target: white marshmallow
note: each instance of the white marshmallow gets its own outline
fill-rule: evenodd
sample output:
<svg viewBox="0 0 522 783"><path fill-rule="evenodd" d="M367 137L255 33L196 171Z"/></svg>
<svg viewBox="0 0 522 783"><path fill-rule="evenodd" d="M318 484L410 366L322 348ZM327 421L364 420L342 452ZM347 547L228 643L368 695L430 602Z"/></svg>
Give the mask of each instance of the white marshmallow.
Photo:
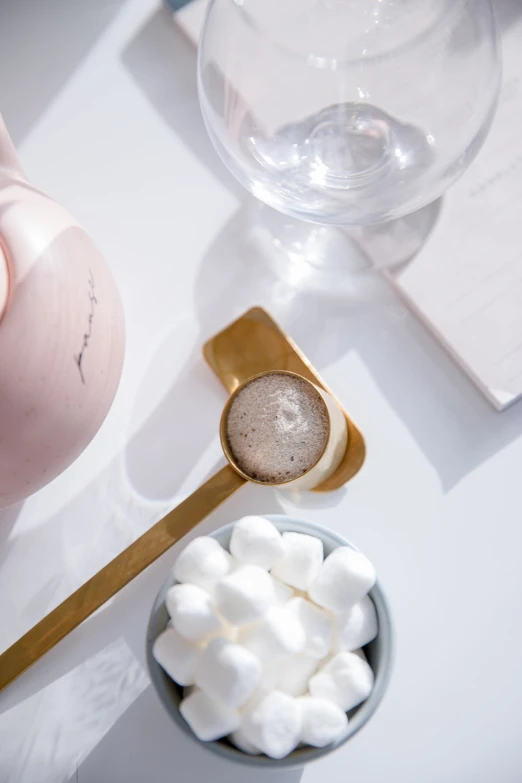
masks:
<svg viewBox="0 0 522 783"><path fill-rule="evenodd" d="M238 711L214 699L206 693L195 688L190 695L181 701L179 709L181 714L197 737L203 741L214 741L230 734L238 729L240 725L240 716Z"/></svg>
<svg viewBox="0 0 522 783"><path fill-rule="evenodd" d="M244 644L245 640L251 635L254 630L261 622L261 618L257 618L256 620L250 623L243 625L239 626L235 626L236 630L236 637L235 641L239 644Z"/></svg>
<svg viewBox="0 0 522 783"><path fill-rule="evenodd" d="M333 622L332 617L323 610L309 601L299 597L295 597L288 602L287 609L294 615L301 625L304 630L306 639L303 651L306 655L321 659L325 657L329 654L332 647L333 635Z"/></svg>
<svg viewBox="0 0 522 783"><path fill-rule="evenodd" d="M331 662L338 653L333 651L331 654L319 662L321 670L324 670L327 664ZM349 651L356 655L368 664L368 660L363 650L361 649Z"/></svg>
<svg viewBox="0 0 522 783"><path fill-rule="evenodd" d="M238 521L235 525L232 533L230 545L230 552L237 561L243 564L250 564L259 566L267 570L271 569L274 565L283 555L283 544L281 535L275 526L269 521L259 516L247 516Z"/></svg>
<svg viewBox="0 0 522 783"><path fill-rule="evenodd" d="M369 596L365 596L347 612L337 615L334 622L334 641L333 648L334 652L353 651L366 645L376 637L378 632L378 623L375 605Z"/></svg>
<svg viewBox="0 0 522 783"><path fill-rule="evenodd" d="M181 552L176 559L172 570L174 578L179 582L196 584L205 589L211 591L216 581L225 576L232 569L233 561L231 556L214 538L207 536L194 538Z"/></svg>
<svg viewBox="0 0 522 783"><path fill-rule="evenodd" d="M269 692L276 689L279 689L279 665L280 659L266 658L262 660L263 670L263 674L260 688L265 692ZM293 659L294 656L289 656L289 659Z"/></svg>
<svg viewBox="0 0 522 783"><path fill-rule="evenodd" d="M284 757L294 750L300 740L301 722L301 712L297 700L286 694L279 691L272 691L244 713L241 724L241 728L247 740L271 758L279 759Z"/></svg>
<svg viewBox="0 0 522 783"><path fill-rule="evenodd" d="M293 588L277 579L273 578L273 582L276 602L283 605L287 603L289 600L295 596L295 592Z"/></svg>
<svg viewBox="0 0 522 783"><path fill-rule="evenodd" d="M250 565L245 565L230 573L215 585L215 596L218 608L225 619L233 625L243 625L252 622L263 615L265 611L275 600L273 580L267 572L258 566Z"/></svg>
<svg viewBox="0 0 522 783"><path fill-rule="evenodd" d="M239 633L239 627L232 625L227 622L218 614L218 616L222 624L220 629L204 639L203 642L207 642L214 638L222 637L230 641L240 643L238 639Z"/></svg>
<svg viewBox="0 0 522 783"><path fill-rule="evenodd" d="M175 629L186 639L197 642L212 634L224 631L224 625L217 614L212 600L209 594L199 586L191 584L176 584L168 590L166 597L166 606Z"/></svg>
<svg viewBox="0 0 522 783"><path fill-rule="evenodd" d="M308 590L310 598L316 603L329 610L338 613L345 612L365 596L375 583L376 578L375 569L369 560L361 553L347 546L342 546L334 550L324 561L316 577L311 583Z"/></svg>
<svg viewBox="0 0 522 783"><path fill-rule="evenodd" d="M347 712L368 698L372 690L374 682L373 672L369 665L356 654L349 652L344 652L338 654L327 663L324 668L311 678L309 684L309 691L312 696L329 700L338 705L343 711Z"/></svg>
<svg viewBox="0 0 522 783"><path fill-rule="evenodd" d="M174 681L183 686L188 686L194 684L194 676L197 660L201 650L195 645L183 638L174 628L169 627L156 638L152 650L153 656L158 663Z"/></svg>
<svg viewBox="0 0 522 783"><path fill-rule="evenodd" d="M249 755L260 755L261 751L248 741L241 728L231 734L230 734L228 738L233 745L240 750L245 753Z"/></svg>
<svg viewBox="0 0 522 783"><path fill-rule="evenodd" d="M231 707L241 707L255 691L261 682L262 672L262 665L258 658L251 652L242 646L229 641L221 637L212 640L201 654L197 663L194 680L197 686L214 698Z"/></svg>
<svg viewBox="0 0 522 783"><path fill-rule="evenodd" d="M307 691L310 677L316 672L319 663L317 659L304 654L296 654L280 660L273 667L275 678L274 684L272 686L295 697L304 695Z"/></svg>
<svg viewBox="0 0 522 783"><path fill-rule="evenodd" d="M347 714L337 705L325 699L306 696L298 700L301 711L302 726L301 731L301 739L304 743L316 747L324 747L339 739L346 733L348 726Z"/></svg>
<svg viewBox="0 0 522 783"><path fill-rule="evenodd" d="M262 680L261 684L244 705L239 710L241 715L243 716L254 707L258 705L268 694L275 690L274 686L269 688L265 686L263 680Z"/></svg>
<svg viewBox="0 0 522 783"><path fill-rule="evenodd" d="M271 573L274 577L291 586L300 590L306 590L319 571L323 558L323 546L321 540L313 536L292 532L285 532L282 536L284 548L284 555L274 566Z"/></svg>
<svg viewBox="0 0 522 783"><path fill-rule="evenodd" d="M309 681L309 692L313 697L318 698L326 699L339 706L343 709L344 701L343 694L335 682L331 675L321 670L312 676Z"/></svg>
<svg viewBox="0 0 522 783"><path fill-rule="evenodd" d="M235 626L231 625L227 623L224 623L223 631L216 635L222 636L229 641L239 643L238 638L239 632L239 628Z"/></svg>
<svg viewBox="0 0 522 783"><path fill-rule="evenodd" d="M250 650L262 659L291 655L299 652L303 649L305 642L305 633L297 618L285 606L275 605L268 609L258 624L254 626L250 634L244 637L243 642L246 648Z"/></svg>

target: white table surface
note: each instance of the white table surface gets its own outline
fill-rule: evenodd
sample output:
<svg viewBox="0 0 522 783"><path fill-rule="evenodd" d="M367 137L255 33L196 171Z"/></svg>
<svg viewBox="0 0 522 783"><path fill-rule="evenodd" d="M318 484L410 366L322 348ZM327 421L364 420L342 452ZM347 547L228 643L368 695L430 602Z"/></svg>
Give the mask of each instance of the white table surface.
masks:
<svg viewBox="0 0 522 783"><path fill-rule="evenodd" d="M0 105L30 179L70 209L100 245L119 283L127 318L127 355L120 391L102 430L76 463L48 487L14 508L0 512L0 649L5 647L198 484L221 459L216 428L225 393L200 356L202 342L253 304L264 304L306 352L363 429L369 454L363 470L342 492L296 502L273 491L248 486L199 527L204 531L250 512L284 512L327 524L356 543L375 563L394 610L398 653L392 682L382 706L366 728L339 752L304 770L272 774L271 783L346 783L519 783L522 779L522 568L522 405L498 415L383 283L376 280L354 301L298 293L240 248L246 196L222 168L207 140L196 101L194 52L154 0L5 0L0 4ZM144 638L149 608L174 556L170 551L0 696L0 783L146 783L260 782L266 775L233 767L189 743L170 722L149 684L145 665ZM505 2L506 18L518 8Z"/></svg>

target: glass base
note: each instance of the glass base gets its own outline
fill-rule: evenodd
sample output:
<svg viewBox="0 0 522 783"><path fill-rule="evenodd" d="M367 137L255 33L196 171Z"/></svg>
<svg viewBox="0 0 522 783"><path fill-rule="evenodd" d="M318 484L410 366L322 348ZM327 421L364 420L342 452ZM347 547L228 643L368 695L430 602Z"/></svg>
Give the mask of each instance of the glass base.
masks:
<svg viewBox="0 0 522 783"><path fill-rule="evenodd" d="M250 198L248 209L248 237L256 252L270 268L275 276L298 290L316 290L339 298L359 292L370 271L396 268L412 259L420 250L434 227L440 211L441 199L405 217L382 224L359 227L340 227L319 225L293 219L269 207L256 199Z"/></svg>

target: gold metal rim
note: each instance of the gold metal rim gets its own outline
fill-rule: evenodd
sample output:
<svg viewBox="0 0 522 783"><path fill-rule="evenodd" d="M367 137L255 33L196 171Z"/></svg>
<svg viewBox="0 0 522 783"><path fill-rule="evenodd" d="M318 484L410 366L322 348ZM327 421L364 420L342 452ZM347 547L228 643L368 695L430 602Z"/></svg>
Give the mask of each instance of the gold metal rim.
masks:
<svg viewBox="0 0 522 783"><path fill-rule="evenodd" d="M223 409L220 421L219 431L222 449L229 463L237 473L250 482L263 486L272 487L281 487L292 483L305 476L316 467L324 455L330 441L331 433L331 422L328 408L317 386L312 382L298 373L285 370L270 370L253 375L241 384L232 392ZM324 447L315 462L302 474L289 480L280 482L272 482L255 479L240 468L236 461L229 444L226 429L230 408L236 397L247 385L258 379L268 375L284 375L296 378L304 382L315 391L326 413L328 425L328 429Z"/></svg>

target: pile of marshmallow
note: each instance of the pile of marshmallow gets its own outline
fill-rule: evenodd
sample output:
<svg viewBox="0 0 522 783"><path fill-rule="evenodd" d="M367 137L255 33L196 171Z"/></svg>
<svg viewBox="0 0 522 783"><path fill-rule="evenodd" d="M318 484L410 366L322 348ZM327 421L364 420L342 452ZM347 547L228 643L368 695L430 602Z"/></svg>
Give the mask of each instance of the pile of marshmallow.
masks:
<svg viewBox="0 0 522 783"><path fill-rule="evenodd" d="M185 688L179 711L200 741L211 741L227 737L241 751L281 759L301 744L324 748L348 733L348 712L369 697L375 679L361 648L377 636L378 626L374 604L367 594L375 582L375 569L365 556L347 546L339 547L324 559L322 542L317 537L294 532L280 533L270 520L252 516L241 519L233 528L229 553L212 537L200 537L191 541L177 558L172 573L177 582L167 593L166 605L171 621L154 643L153 656L171 678Z"/></svg>

